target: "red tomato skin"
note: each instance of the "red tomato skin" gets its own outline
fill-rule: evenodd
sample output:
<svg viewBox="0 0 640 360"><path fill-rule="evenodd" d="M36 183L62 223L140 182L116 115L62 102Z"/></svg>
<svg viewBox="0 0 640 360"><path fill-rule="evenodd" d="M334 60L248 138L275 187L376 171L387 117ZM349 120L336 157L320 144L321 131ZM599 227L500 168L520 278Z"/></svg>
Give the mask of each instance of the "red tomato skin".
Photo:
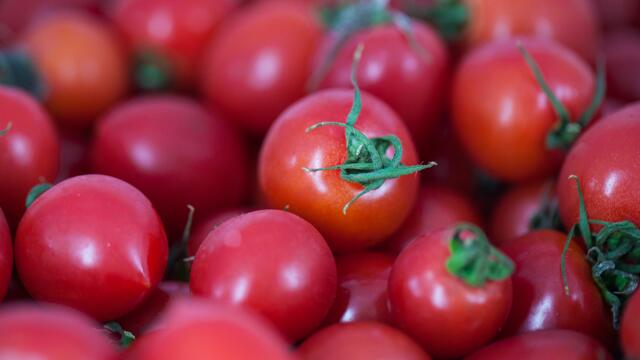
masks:
<svg viewBox="0 0 640 360"><path fill-rule="evenodd" d="M335 297L337 284L336 265L330 250L320 233L309 223L295 215L279 210L259 210L228 220L210 233L197 251L191 270L190 286L192 294L236 305L242 305L259 313L269 320L290 340L298 340L303 338L323 321Z"/></svg>
<svg viewBox="0 0 640 360"><path fill-rule="evenodd" d="M426 142L431 138L446 99L449 70L449 57L444 42L430 26L412 21L412 32L418 45L412 45L402 31L392 24L373 27L354 34L341 48L327 75L320 84L320 88L332 88L336 87L351 88L350 78L354 52L361 43L364 47L357 75L358 83L362 89L378 97L392 107L406 124L416 144ZM329 56L329 52L335 41L335 35L329 32L316 57L316 69ZM420 46L425 54L414 48Z"/></svg>
<svg viewBox="0 0 640 360"><path fill-rule="evenodd" d="M595 340L580 333L568 330L546 330L522 334L498 341L465 358L465 360L508 360L512 359L527 360L537 360L541 359L552 360L612 360L611 356L604 347Z"/></svg>
<svg viewBox="0 0 640 360"><path fill-rule="evenodd" d="M570 151L560 173L557 188L560 213L564 226L568 229L578 222L579 204L575 180L568 178L571 174L579 177L589 218L606 221L617 221L628 220L640 226L640 213L637 208L640 198L640 148L637 143L640 136L640 103L635 103L604 118L584 133Z"/></svg>
<svg viewBox="0 0 640 360"><path fill-rule="evenodd" d="M495 178L511 182L539 179L554 173L561 164L563 154L559 151L551 151L546 148L547 135L557 123L558 118L516 45L516 40L506 40L488 44L477 49L466 56L458 68L453 87L453 115L454 127L463 145L474 162ZM574 119L585 111L592 99L595 89L594 77L588 65L569 50L558 44L542 40L526 40L522 43L541 68L547 83Z"/></svg>
<svg viewBox="0 0 640 360"><path fill-rule="evenodd" d="M452 189L442 185L430 184L426 184L422 186L412 212L400 228L386 243L387 249L393 254L398 254L420 235L456 225L461 222L467 222L482 226L482 221L481 216L475 206L470 199Z"/></svg>
<svg viewBox="0 0 640 360"><path fill-rule="evenodd" d="M194 226L189 239L187 251L189 256L195 256L199 247L206 238L208 234L224 222L228 220L249 212L252 210L237 208L239 209L232 209L217 213L215 213L202 220Z"/></svg>
<svg viewBox="0 0 640 360"><path fill-rule="evenodd" d="M640 32L630 28L628 29L622 29L608 33L605 38L603 48L607 63L607 93L617 98L628 101L635 101L640 100L640 72L636 65L640 59Z"/></svg>
<svg viewBox="0 0 640 360"><path fill-rule="evenodd" d="M257 136L263 136L282 111L305 94L305 88L313 55L322 35L322 27L310 6L290 1L259 3L245 8L229 19L221 28L217 35L208 46L202 63L201 86L204 97L218 107L246 131Z"/></svg>
<svg viewBox="0 0 640 360"><path fill-rule="evenodd" d="M344 127L326 126L310 132L304 130L320 121L344 121L350 110L353 99L353 91L337 89L317 92L299 101L282 114L268 133L261 150L258 169L260 187L268 205L273 208L285 208L312 223L323 235L333 250L339 252L355 251L380 243L399 227L411 211L419 187L419 176L414 174L386 181L382 187L358 199L348 210L346 216L342 211L345 204L363 189L361 185L347 182L340 177L339 171L320 171L308 174L302 167L317 168L341 164L347 160ZM362 93L362 110L355 127L369 137L384 136L391 134L398 136L403 145L402 164L414 166L418 161L414 145L406 128L398 116L385 104L370 94Z"/></svg>
<svg viewBox="0 0 640 360"><path fill-rule="evenodd" d="M449 244L453 234L452 229L445 229L420 236L399 255L392 268L388 290L392 317L397 324L415 339L434 357L440 359L458 358L467 354L487 343L496 335L508 316L512 300L512 287L510 279L486 283L483 287L475 288L468 285L447 271L445 263L450 254Z"/></svg>
<svg viewBox="0 0 640 360"><path fill-rule="evenodd" d="M0 301L1 303L7 293L11 280L13 269L13 261L12 240L10 230L5 218L4 214L0 208Z"/></svg>
<svg viewBox="0 0 640 360"><path fill-rule="evenodd" d="M15 242L15 257L18 273L26 289L37 300L62 304L82 311L101 321L111 320L123 315L140 303L159 282L163 275L167 260L168 247L166 237L159 218L148 199L134 187L118 179L101 175L87 175L75 177L62 182L41 195L28 209L19 226Z"/></svg>
<svg viewBox="0 0 640 360"><path fill-rule="evenodd" d="M338 256L336 260L338 279L338 288L334 302L325 320L325 324L367 321L375 321L389 323L391 322L389 311L387 291L389 274L394 261L393 257L383 253L367 252Z"/></svg>
<svg viewBox="0 0 640 360"><path fill-rule="evenodd" d="M104 360L115 360L119 357L116 347L108 338L105 331L84 315L64 307L48 304L33 304L24 303L6 306L0 312L0 359L35 359L60 360L83 360L87 359Z"/></svg>
<svg viewBox="0 0 640 360"><path fill-rule="evenodd" d="M42 181L54 181L57 174L59 161L59 141L51 119L34 99L21 90L0 86L0 129L5 129L9 123L13 124L10 131L0 138L0 174L11 174L11 176L0 176L0 206L4 212L9 224L12 228L16 227L25 210L25 199L31 188Z"/></svg>
<svg viewBox="0 0 640 360"><path fill-rule="evenodd" d="M629 359L635 359L640 358L640 292L636 291L626 302L620 326L620 343L625 357Z"/></svg>
<svg viewBox="0 0 640 360"><path fill-rule="evenodd" d="M92 146L92 165L96 172L117 177L126 181L137 187L150 199L161 216L172 239L179 237L186 222L188 213L187 204L194 206L196 220L224 208L239 205L248 193L249 162L247 151L242 140L224 120L208 112L197 103L187 98L168 95L157 95L135 99L116 108L99 121Z"/></svg>
<svg viewBox="0 0 640 360"><path fill-rule="evenodd" d="M430 360L429 355L410 337L399 330L387 325L373 321L361 321L347 324L336 324L325 328L317 332L305 341L298 349L297 353L301 360L324 360L383 359L424 360Z"/></svg>
<svg viewBox="0 0 640 360"><path fill-rule="evenodd" d="M515 294L511 311L501 333L504 337L526 332L551 329L564 329L577 331L593 337L605 344L611 344L613 337L612 322L610 312L602 299L599 291L592 279L590 267L581 248L575 243L571 242L566 259L566 269L570 295L565 295L561 270L561 257L566 238L564 233L551 230L538 230L506 243L501 249L515 262L516 270L513 276L513 290Z"/></svg>

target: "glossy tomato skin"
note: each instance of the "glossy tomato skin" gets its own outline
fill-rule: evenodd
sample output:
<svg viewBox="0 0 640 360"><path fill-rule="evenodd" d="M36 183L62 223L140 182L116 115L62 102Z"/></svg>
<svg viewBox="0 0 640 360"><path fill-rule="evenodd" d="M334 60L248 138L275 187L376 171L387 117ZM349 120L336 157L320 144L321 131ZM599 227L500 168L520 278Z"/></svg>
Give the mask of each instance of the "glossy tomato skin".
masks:
<svg viewBox="0 0 640 360"><path fill-rule="evenodd" d="M209 233L224 222L230 219L251 211L252 210L236 208L238 209L232 209L213 214L202 220L194 226L189 238L187 250L189 256L195 256L198 249Z"/></svg>
<svg viewBox="0 0 640 360"><path fill-rule="evenodd" d="M624 355L629 359L635 359L640 358L640 292L635 292L626 302L620 326L620 342Z"/></svg>
<svg viewBox="0 0 640 360"><path fill-rule="evenodd" d="M30 304L25 303L6 306L0 312L0 358L7 359L37 359L60 360L82 360L86 359L107 360L114 360L118 358L118 352L116 346L109 340L104 331L100 326L83 315L65 307L47 304Z"/></svg>
<svg viewBox="0 0 640 360"><path fill-rule="evenodd" d="M10 230L5 218L4 214L0 208L0 302L2 302L8 290L9 284L10 284L13 270L13 261L12 240Z"/></svg>
<svg viewBox="0 0 640 360"><path fill-rule="evenodd" d="M532 360L546 359L551 360L612 360L611 356L603 346L595 340L581 333L567 330L545 330L517 335L494 343L465 358L465 360L507 360L511 359Z"/></svg>
<svg viewBox="0 0 640 360"><path fill-rule="evenodd" d="M636 65L640 59L640 32L630 28L628 29L622 29L608 33L605 38L603 47L607 63L607 93L622 100L631 101L635 101L640 100L640 72Z"/></svg>
<svg viewBox="0 0 640 360"><path fill-rule="evenodd" d="M393 320L397 324L415 339L434 357L439 359L458 358L471 352L490 341L498 333L509 313L512 300L512 287L510 279L488 282L482 287L472 287L448 272L445 263L450 254L449 245L454 232L449 228L420 236L400 254L393 265L389 281L389 301Z"/></svg>
<svg viewBox="0 0 640 360"><path fill-rule="evenodd" d="M53 13L40 19L27 30L23 38L25 50L30 55L45 85L45 106L61 126L73 128L88 128L102 112L106 110L127 93L127 70L125 53L114 31L107 25L85 13L68 11Z"/></svg>
<svg viewBox="0 0 640 360"><path fill-rule="evenodd" d="M633 104L604 118L582 135L569 153L560 173L557 188L560 213L563 223L567 229L574 225L578 220L579 204L575 180L568 178L571 174L579 177L589 218L606 221L619 221L628 220L640 226L640 213L637 209L640 198L640 149L637 145L640 134L640 104Z"/></svg>
<svg viewBox="0 0 640 360"><path fill-rule="evenodd" d="M336 324L325 328L317 332L305 341L298 349L297 353L301 360L323 360L327 359L338 360L367 359L392 359L415 360L430 360L429 355L410 337L399 330L384 324L372 321L363 321L347 324Z"/></svg>
<svg viewBox="0 0 640 360"><path fill-rule="evenodd" d="M29 207L18 228L15 243L15 257L18 273L26 289L36 300L63 304L80 310L101 321L111 320L123 315L140 303L159 282L163 275L167 260L167 240L159 218L148 199L134 187L118 179L101 175L86 175L72 178L58 184L43 194Z"/></svg>
<svg viewBox="0 0 640 360"><path fill-rule="evenodd" d="M191 270L190 288L193 294L237 305L242 305L259 313L269 320L290 340L298 340L303 338L319 325L326 315L335 297L337 283L335 262L328 246L318 231L310 224L298 216L279 210L259 210L228 220L210 233L197 251Z"/></svg>
<svg viewBox="0 0 640 360"><path fill-rule="evenodd" d="M92 146L92 164L95 171L125 180L140 189L152 202L160 214L172 239L180 235L186 222L188 212L187 205L191 204L195 209L196 220L206 216L215 211L240 204L246 195L248 184L248 157L244 142L223 119L208 112L196 102L183 97L168 95L155 95L132 100L117 107L99 121Z"/></svg>
<svg viewBox="0 0 640 360"><path fill-rule="evenodd" d="M398 27L392 24L373 27L354 34L341 48L329 71L320 84L321 89L337 87L351 88L350 78L354 51L361 44L364 48L357 75L358 83L362 89L378 97L392 107L406 124L416 144L425 142L433 136L433 132L446 99L449 70L449 62L447 50L444 43L433 29L427 25L412 21L412 32L417 44L413 45ZM316 70L327 59L330 50L336 41L334 34L329 33L316 58Z"/></svg>
<svg viewBox="0 0 640 360"><path fill-rule="evenodd" d="M320 171L313 173L305 172L302 167L319 168L345 163L346 158L345 131L343 127L329 126L319 128L311 132L306 132L307 128L321 121L344 121L350 110L353 99L353 91L336 89L317 92L297 102L281 115L269 132L261 150L258 171L260 187L269 206L276 208L285 208L311 222L323 235L333 250L340 252L354 251L379 243L390 235L400 226L411 210L418 190L419 180L418 175L414 174L386 181L382 187L362 197L352 204L345 215L342 210L346 203L364 189L361 185L343 180L338 171ZM355 127L370 137L383 136L395 134L403 144L402 164L414 166L418 161L414 145L406 128L398 116L385 104L370 94L362 93L363 108Z"/></svg>
<svg viewBox="0 0 640 360"><path fill-rule="evenodd" d="M610 314L591 275L591 269L581 248L574 241L570 245L566 259L566 270L569 289L569 297L565 294L561 270L562 251L566 240L566 234L551 230L539 230L527 234L504 245L501 249L516 263L516 270L513 276L513 289L515 296L509 317L502 331L502 335L507 336L527 332L550 329L565 329L577 331L593 337L605 344L610 345L613 338L612 320Z"/></svg>
<svg viewBox="0 0 640 360"><path fill-rule="evenodd" d="M59 141L53 124L50 118L34 99L20 90L0 86L0 128L5 129L11 123L11 129L4 136L0 136L0 174L12 174L8 176L0 176L0 206L4 212L11 227L15 228L25 210L25 199L31 188L42 181L54 181L58 172L59 156Z"/></svg>
<svg viewBox="0 0 640 360"><path fill-rule="evenodd" d="M557 123L558 117L517 47L516 40L506 40L487 44L468 54L459 67L453 84L453 119L456 132L471 158L491 176L506 181L523 181L541 178L554 172L561 165L562 155L559 150L551 151L546 148L547 135ZM581 115L591 102L595 89L594 76L587 64L569 50L558 44L543 40L527 40L523 45L539 65L547 82L558 98L565 105L573 120Z"/></svg>

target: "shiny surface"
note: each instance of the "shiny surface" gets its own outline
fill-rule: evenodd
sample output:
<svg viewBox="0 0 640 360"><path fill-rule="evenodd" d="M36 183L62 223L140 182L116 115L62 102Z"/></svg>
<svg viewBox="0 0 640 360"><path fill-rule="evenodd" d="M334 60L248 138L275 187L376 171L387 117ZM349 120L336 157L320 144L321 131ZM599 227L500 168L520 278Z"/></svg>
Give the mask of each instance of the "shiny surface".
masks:
<svg viewBox="0 0 640 360"><path fill-rule="evenodd" d="M447 229L419 237L398 256L391 272L388 289L392 316L396 323L421 343L424 348L434 357L440 359L458 358L471 352L490 341L498 332L508 315L512 300L512 285L510 279L488 282L483 287L473 288L447 271L445 264L450 255L449 244L454 231Z"/></svg>
<svg viewBox="0 0 640 360"><path fill-rule="evenodd" d="M234 217L250 212L250 209L232 209L212 214L194 225L188 242L187 250L189 256L194 256L202 243L206 238L210 232L224 222Z"/></svg>
<svg viewBox="0 0 640 360"><path fill-rule="evenodd" d="M1 303L7 293L13 270L13 261L12 240L10 230L3 214L2 209L0 209L0 301Z"/></svg>
<svg viewBox="0 0 640 360"><path fill-rule="evenodd" d="M322 90L307 97L293 105L281 115L269 132L261 150L258 172L261 190L270 207L279 209L287 207L291 212L301 216L312 223L323 235L334 251L342 252L358 250L379 243L390 235L399 227L411 210L418 190L419 174L414 174L386 181L382 187L365 195L352 204L346 215L341 211L345 204L363 189L361 185L344 181L338 171L322 171L311 173L304 171L302 167L317 168L341 164L346 160L345 137L344 127L326 126L310 132L304 132L308 127L322 121L335 121L344 122L350 110L353 99L353 90ZM396 134L403 144L402 164L415 165L418 161L414 145L405 126L395 113L381 101L371 95L364 93L362 99L363 108L355 127L370 137Z"/></svg>
<svg viewBox="0 0 640 360"><path fill-rule="evenodd" d="M19 226L15 242L15 259L19 275L25 287L34 298L42 301L58 303L78 309L102 321L114 319L130 311L146 297L161 279L167 262L167 240L159 218L148 199L132 186L117 179L100 175L87 175L73 178L56 185L38 198L27 211Z"/></svg>
<svg viewBox="0 0 640 360"><path fill-rule="evenodd" d="M463 145L475 163L496 178L507 181L521 181L540 178L553 173L561 164L561 152L546 150L546 136L558 121L557 116L518 49L514 40L508 40L488 44L468 54L458 68L453 87L453 113L454 127ZM574 119L581 115L591 101L595 90L594 76L587 64L567 49L551 42L540 40L523 41L524 46L539 65L547 83Z"/></svg>
<svg viewBox="0 0 640 360"><path fill-rule="evenodd" d="M636 291L626 302L620 326L620 342L624 355L629 359L633 359L640 358L640 292Z"/></svg>
<svg viewBox="0 0 640 360"><path fill-rule="evenodd" d="M609 32L605 38L603 47L607 62L607 77L608 83L607 94L626 101L635 101L640 100L640 71L636 65L640 62L640 32L632 29L627 29Z"/></svg>
<svg viewBox="0 0 640 360"><path fill-rule="evenodd" d="M335 297L336 287L336 266L329 248L320 234L312 225L295 215L279 210L261 210L239 216L224 223L208 235L196 254L191 271L190 287L193 294L247 307L259 313L269 320L290 340L298 340L303 338L319 325L326 315Z"/></svg>

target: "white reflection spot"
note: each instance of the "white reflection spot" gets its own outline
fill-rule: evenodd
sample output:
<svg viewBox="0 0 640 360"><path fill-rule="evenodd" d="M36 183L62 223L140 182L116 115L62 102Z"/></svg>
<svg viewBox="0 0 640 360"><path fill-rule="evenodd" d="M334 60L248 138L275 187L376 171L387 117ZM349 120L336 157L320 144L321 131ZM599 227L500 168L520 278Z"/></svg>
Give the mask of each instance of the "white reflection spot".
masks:
<svg viewBox="0 0 640 360"><path fill-rule="evenodd" d="M299 274L296 270L295 266L289 266L282 271L282 278L287 287L287 288L294 289L298 288L300 285L300 278Z"/></svg>
<svg viewBox="0 0 640 360"><path fill-rule="evenodd" d="M617 172L613 172L605 179L604 188L604 194L608 197L612 197L613 193L614 192L619 179L618 173Z"/></svg>
<svg viewBox="0 0 640 360"><path fill-rule="evenodd" d="M86 267L93 267L96 261L96 250L93 244L89 242L89 243L85 244L79 251L79 255L82 265Z"/></svg>
<svg viewBox="0 0 640 360"><path fill-rule="evenodd" d="M173 25L170 14L164 10L162 11L157 11L151 19L148 24L148 31L156 37L160 39L164 39L168 38L171 34L173 30Z"/></svg>

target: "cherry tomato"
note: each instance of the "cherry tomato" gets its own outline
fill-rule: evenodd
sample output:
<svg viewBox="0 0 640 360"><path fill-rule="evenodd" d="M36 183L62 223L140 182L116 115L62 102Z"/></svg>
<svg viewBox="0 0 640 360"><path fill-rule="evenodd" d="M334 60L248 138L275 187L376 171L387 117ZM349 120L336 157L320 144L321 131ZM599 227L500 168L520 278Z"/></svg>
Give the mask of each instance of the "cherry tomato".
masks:
<svg viewBox="0 0 640 360"><path fill-rule="evenodd" d="M508 181L521 181L543 177L552 173L561 165L562 152L547 150L547 135L560 120L513 40L495 42L482 47L469 54L459 66L453 85L453 117L455 129L462 143L473 160L493 177ZM523 46L537 62L549 86L568 111L572 119L577 119L587 108L594 97L595 87L594 77L588 65L570 51L552 42L540 40L523 41Z"/></svg>
<svg viewBox="0 0 640 360"><path fill-rule="evenodd" d="M7 220L11 227L15 228L25 210L25 198L32 187L42 181L49 182L55 180L58 171L59 153L59 141L52 122L48 116L33 98L20 90L0 86L0 129L5 129L11 122L11 127L5 135L0 137L0 174L11 174L0 176L0 206L5 213Z"/></svg>
<svg viewBox="0 0 640 360"><path fill-rule="evenodd" d="M640 358L640 292L636 291L626 302L620 328L620 340L621 346L626 358L631 359Z"/></svg>
<svg viewBox="0 0 640 360"><path fill-rule="evenodd" d="M301 360L322 360L389 359L418 360L428 360L432 358L413 340L409 336L394 328L384 324L372 321L362 321L348 324L336 324L322 329L309 338L299 347L297 352Z"/></svg>
<svg viewBox="0 0 640 360"><path fill-rule="evenodd" d="M224 120L209 113L197 103L187 98L165 95L157 95L132 100L114 109L98 123L92 149L92 163L95 171L125 180L140 189L152 202L160 214L172 239L181 233L186 221L188 212L187 205L191 204L196 210L195 215L197 219L208 215L214 211L240 203L246 195L248 184L248 156L243 142Z"/></svg>
<svg viewBox="0 0 640 360"><path fill-rule="evenodd" d="M86 175L72 178L62 182L47 191L34 201L25 214L19 226L15 242L15 259L19 275L29 293L37 300L58 303L78 309L100 320L110 320L123 315L142 302L162 278L167 259L167 240L159 218L149 201L134 187L118 179L100 175Z"/></svg>
<svg viewBox="0 0 640 360"><path fill-rule="evenodd" d="M304 338L324 319L335 297L336 287L336 267L331 251L320 234L312 225L295 215L279 210L261 210L239 216L227 221L210 233L197 251L191 270L190 287L193 294L244 306L254 310L266 317L290 340L298 340Z"/></svg>
<svg viewBox="0 0 640 360"><path fill-rule="evenodd" d="M244 129L255 135L263 135L284 109L299 98L303 97L313 55L322 35L322 27L309 6L290 1L258 3L245 8L224 24L207 49L202 66L201 83L204 96Z"/></svg>
<svg viewBox="0 0 640 360"><path fill-rule="evenodd" d="M115 346L108 338L103 330L83 315L67 308L46 304L24 304L6 306L0 310L0 359L36 359L59 360L82 360L86 359L105 360L116 360L118 354Z"/></svg>
<svg viewBox="0 0 640 360"><path fill-rule="evenodd" d="M78 12L55 12L34 23L24 35L24 47L34 62L38 73L42 76L45 87L45 105L56 120L65 127L80 128L87 128L94 122L97 116L110 107L126 94L127 86L127 71L125 54L114 31L105 24L86 14Z"/></svg>
<svg viewBox="0 0 640 360"><path fill-rule="evenodd" d="M604 40L604 52L606 57L607 65L608 94L620 99L630 101L635 101L640 100L640 71L636 65L640 59L640 33L636 30L626 29L608 33Z"/></svg>
<svg viewBox="0 0 640 360"><path fill-rule="evenodd" d="M338 282L338 288L335 300L324 323L368 321L390 322L387 291L389 274L395 258L382 253L364 252L341 256L336 259Z"/></svg>
<svg viewBox="0 0 640 360"><path fill-rule="evenodd" d="M502 246L503 251L513 259L516 264L516 271L513 276L513 290L515 295L509 317L502 331L503 336L545 329L565 329L577 331L591 336L607 344L611 343L613 332L610 312L606 307L598 289L592 279L590 267L581 248L575 243L571 242L566 258L566 270L569 295L565 294L561 268L562 251L566 241L565 234L550 230L539 230L527 234Z"/></svg>
<svg viewBox="0 0 640 360"><path fill-rule="evenodd" d="M4 214L0 208L0 302L3 300L8 290L9 284L11 280L13 268L13 263L12 242L10 230L4 216Z"/></svg>
<svg viewBox="0 0 640 360"><path fill-rule="evenodd" d="M603 346L593 339L580 333L567 330L545 330L517 335L491 344L466 358L466 360L508 360L512 359L527 360L537 360L541 359L552 360L611 360L611 356Z"/></svg>
<svg viewBox="0 0 640 360"><path fill-rule="evenodd" d="M232 209L218 213L215 213L202 220L193 227L188 243L187 251L189 256L195 256L198 249L210 232L224 222L230 219L251 211L244 209Z"/></svg>

